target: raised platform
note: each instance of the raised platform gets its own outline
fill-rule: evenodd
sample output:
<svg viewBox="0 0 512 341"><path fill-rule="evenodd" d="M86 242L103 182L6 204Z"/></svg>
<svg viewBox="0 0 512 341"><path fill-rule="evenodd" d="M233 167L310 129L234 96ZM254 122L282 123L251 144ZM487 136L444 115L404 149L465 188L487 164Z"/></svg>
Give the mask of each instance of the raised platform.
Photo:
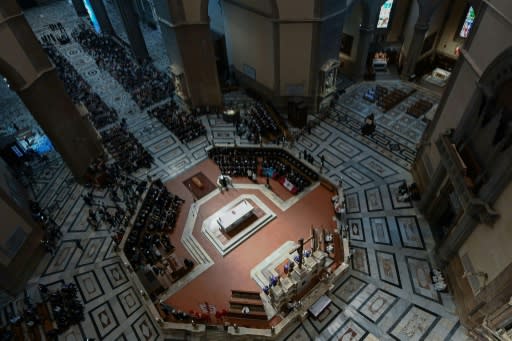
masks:
<svg viewBox="0 0 512 341"><path fill-rule="evenodd" d="M295 242L291 241L287 241L270 255L261 262L255 267L251 271L251 278L255 280L260 287L261 288L268 284L270 276L277 276L281 275L275 270L278 266L288 260L293 261L293 254L290 254L290 251L296 248L299 245Z"/></svg>
<svg viewBox="0 0 512 341"><path fill-rule="evenodd" d="M214 214L205 219L202 226L202 232L211 242L219 252L223 257L230 252L275 218L276 214L265 205L259 198L254 195L243 194ZM244 200L247 200L254 208L252 212L254 217L249 217L245 224L243 223L235 229L228 232L222 232L216 220L226 212L235 207Z"/></svg>

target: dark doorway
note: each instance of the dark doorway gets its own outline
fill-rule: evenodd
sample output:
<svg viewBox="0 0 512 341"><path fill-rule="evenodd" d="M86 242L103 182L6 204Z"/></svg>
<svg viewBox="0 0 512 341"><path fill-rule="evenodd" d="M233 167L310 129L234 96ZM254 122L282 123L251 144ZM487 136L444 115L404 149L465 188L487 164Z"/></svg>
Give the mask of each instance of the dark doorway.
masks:
<svg viewBox="0 0 512 341"><path fill-rule="evenodd" d="M26 9L37 6L37 2L33 0L17 0L17 1L19 5L22 9Z"/></svg>

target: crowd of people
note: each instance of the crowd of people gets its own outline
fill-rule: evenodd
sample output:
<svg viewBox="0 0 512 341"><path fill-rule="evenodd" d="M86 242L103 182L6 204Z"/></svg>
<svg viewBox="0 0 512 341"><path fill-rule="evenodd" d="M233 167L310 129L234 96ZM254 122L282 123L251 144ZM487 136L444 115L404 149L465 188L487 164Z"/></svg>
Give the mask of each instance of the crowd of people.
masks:
<svg viewBox="0 0 512 341"><path fill-rule="evenodd" d="M261 102L256 102L249 110L249 119L244 123L248 128L248 138L250 142L256 143L260 143L263 137L270 138L280 136L281 134L279 126L272 116Z"/></svg>
<svg viewBox="0 0 512 341"><path fill-rule="evenodd" d="M53 45L45 45L44 48L46 52L55 65L57 71L60 78L64 83L68 93L72 99L77 104L83 104L87 109L90 114L90 118L96 128L100 129L117 121L118 117L117 112L104 103L104 101L96 94L75 69L62 55Z"/></svg>
<svg viewBox="0 0 512 341"><path fill-rule="evenodd" d="M170 78L165 74L157 70L153 65L150 60L143 60L138 63L130 57L126 49L117 42L113 37L105 35L99 35L91 29L82 27L74 31L72 35L82 48L93 56L98 66L111 74L132 96L134 100L141 109L146 108L170 96L173 90Z"/></svg>
<svg viewBox="0 0 512 341"><path fill-rule="evenodd" d="M255 180L253 176L256 174L277 180L285 186L291 188L289 184L293 185L293 192L297 193L311 185L312 181L318 181L318 174L317 174L287 152L280 149L268 148L243 148L221 147L216 147L209 150L208 155L219 167L221 174L233 176L247 176L251 179Z"/></svg>
<svg viewBox="0 0 512 341"><path fill-rule="evenodd" d="M118 166L126 173L130 174L142 168L150 169L153 159L153 158L131 132L128 131L126 126L122 125L117 126L101 132L104 145L113 158L117 161Z"/></svg>
<svg viewBox="0 0 512 341"><path fill-rule="evenodd" d="M8 312L7 318L9 322L9 328L4 327L0 328L0 340L41 340L42 336L39 328L41 327L45 334L47 340L56 340L58 335L66 331L70 326L78 324L84 320L84 306L78 298L77 292L77 288L73 283L67 284L63 283L61 289L54 290L50 290L47 286L40 284L39 289L42 302L35 303L32 298L26 292L23 301L23 307L22 312L18 312L13 309ZM51 315L48 307L51 307ZM18 310L20 306L16 304Z"/></svg>
<svg viewBox="0 0 512 341"><path fill-rule="evenodd" d="M213 160L219 167L221 174L233 176L244 176L257 173L257 159L255 155L249 151L239 150L232 148L227 148L223 149L219 148L214 148L209 151L209 158Z"/></svg>
<svg viewBox="0 0 512 341"><path fill-rule="evenodd" d="M206 134L206 129L198 117L191 113L188 113L180 109L174 101L169 102L148 111L148 115L156 118L165 126L183 143L187 143L197 138Z"/></svg>
<svg viewBox="0 0 512 341"><path fill-rule="evenodd" d="M64 283L60 290L50 291L45 285L40 285L39 289L43 298L48 300L51 306L52 314L57 324L57 332L66 330L71 326L79 323L84 320L84 307L78 298L78 290L75 284L71 283L67 284Z"/></svg>
<svg viewBox="0 0 512 341"><path fill-rule="evenodd" d="M134 269L144 269L154 272L156 276L165 270L156 264L166 255L173 251L174 247L171 242L169 234L174 228L179 212L184 200L169 192L160 180L157 180L152 183L134 223L133 227L127 239L124 249L126 255L131 264Z"/></svg>
<svg viewBox="0 0 512 341"><path fill-rule="evenodd" d="M298 172L292 167L281 159L277 158L270 158L263 160L262 165L263 175L276 179L285 178L289 182L296 188L297 192L301 192L303 190L307 187L311 185L311 181L309 180Z"/></svg>

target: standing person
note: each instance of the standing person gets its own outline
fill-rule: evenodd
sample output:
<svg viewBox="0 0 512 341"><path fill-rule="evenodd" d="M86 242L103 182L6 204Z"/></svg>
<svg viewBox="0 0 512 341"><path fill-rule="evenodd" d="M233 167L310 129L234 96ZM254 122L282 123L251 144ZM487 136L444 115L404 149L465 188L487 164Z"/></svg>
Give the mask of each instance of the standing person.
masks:
<svg viewBox="0 0 512 341"><path fill-rule="evenodd" d="M321 154L320 156L321 164L322 169L324 166L325 158L323 154Z"/></svg>

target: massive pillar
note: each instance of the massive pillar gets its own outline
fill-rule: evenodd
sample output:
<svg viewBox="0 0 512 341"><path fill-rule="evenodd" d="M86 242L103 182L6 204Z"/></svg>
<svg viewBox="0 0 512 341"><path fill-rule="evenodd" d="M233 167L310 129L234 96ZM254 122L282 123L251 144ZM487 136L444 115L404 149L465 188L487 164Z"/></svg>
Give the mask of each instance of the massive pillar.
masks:
<svg viewBox="0 0 512 341"><path fill-rule="evenodd" d="M111 35L115 33L107 12L106 8L103 2L103 0L90 0L90 3L95 15L97 19L102 33L105 34Z"/></svg>
<svg viewBox="0 0 512 341"><path fill-rule="evenodd" d="M155 19L155 15L153 5L151 0L134 0L135 2L135 8L140 18L145 22L152 28L156 29L157 27L157 23Z"/></svg>
<svg viewBox="0 0 512 341"><path fill-rule="evenodd" d="M354 70L353 78L356 80L361 80L366 72L368 63L368 55L371 43L373 42L375 30L381 5L384 2L381 0L363 0L361 1L363 8L363 15L359 33L359 41L357 49L357 55Z"/></svg>
<svg viewBox="0 0 512 341"><path fill-rule="evenodd" d="M368 56L369 50L370 45L373 40L375 27L367 27L361 26L359 32L359 41L357 51L357 57L355 65L353 78L356 80L362 80L367 69Z"/></svg>
<svg viewBox="0 0 512 341"><path fill-rule="evenodd" d="M414 28L414 32L402 72L402 76L407 78L415 73L416 64L420 56L424 41L426 32L427 32L429 27L428 24L421 23L417 22Z"/></svg>
<svg viewBox="0 0 512 341"><path fill-rule="evenodd" d="M322 0L308 1L274 0L244 1L223 0L224 24L229 61L239 81L245 86L260 94L263 98L271 100L277 108L285 110L294 103L302 103L312 112L316 112L328 103L333 96L336 89L336 76L339 65L340 40L347 6L345 0L333 1Z"/></svg>
<svg viewBox="0 0 512 341"><path fill-rule="evenodd" d="M402 72L402 77L407 78L415 73L416 64L421 54L426 34L429 28L431 18L433 14L442 2L441 0L417 0L419 5L419 13L417 21L415 25L413 36L407 54Z"/></svg>
<svg viewBox="0 0 512 341"><path fill-rule="evenodd" d="M11 174L8 169L7 165L0 159L0 217L2 217L2 227L0 235L0 292L3 294L7 293L10 296L15 296L23 290L27 281L32 275L44 253L40 241L43 237L43 233L41 228L32 218L29 209L28 200L28 196L25 190Z"/></svg>
<svg viewBox="0 0 512 341"><path fill-rule="evenodd" d="M206 105L219 106L222 102L222 96L217 72L215 52L209 25L208 10L208 0L155 0L154 2L162 35L171 64L177 93L190 102L192 106L199 106Z"/></svg>
<svg viewBox="0 0 512 341"><path fill-rule="evenodd" d="M80 114L65 90L63 82L59 79L56 71L38 42L15 0L4 0L0 5L0 69L0 73L4 76L50 139L75 177L82 178L91 162L104 153L98 135L88 119Z"/></svg>
<svg viewBox="0 0 512 341"><path fill-rule="evenodd" d="M83 0L72 0L72 3L78 16L87 16L88 14L84 4Z"/></svg>
<svg viewBox="0 0 512 341"><path fill-rule="evenodd" d="M138 16L136 12L132 1L120 0L115 0L118 9L123 23L124 28L126 32L130 43L131 49L135 57L140 61L149 58L148 51L139 24Z"/></svg>

